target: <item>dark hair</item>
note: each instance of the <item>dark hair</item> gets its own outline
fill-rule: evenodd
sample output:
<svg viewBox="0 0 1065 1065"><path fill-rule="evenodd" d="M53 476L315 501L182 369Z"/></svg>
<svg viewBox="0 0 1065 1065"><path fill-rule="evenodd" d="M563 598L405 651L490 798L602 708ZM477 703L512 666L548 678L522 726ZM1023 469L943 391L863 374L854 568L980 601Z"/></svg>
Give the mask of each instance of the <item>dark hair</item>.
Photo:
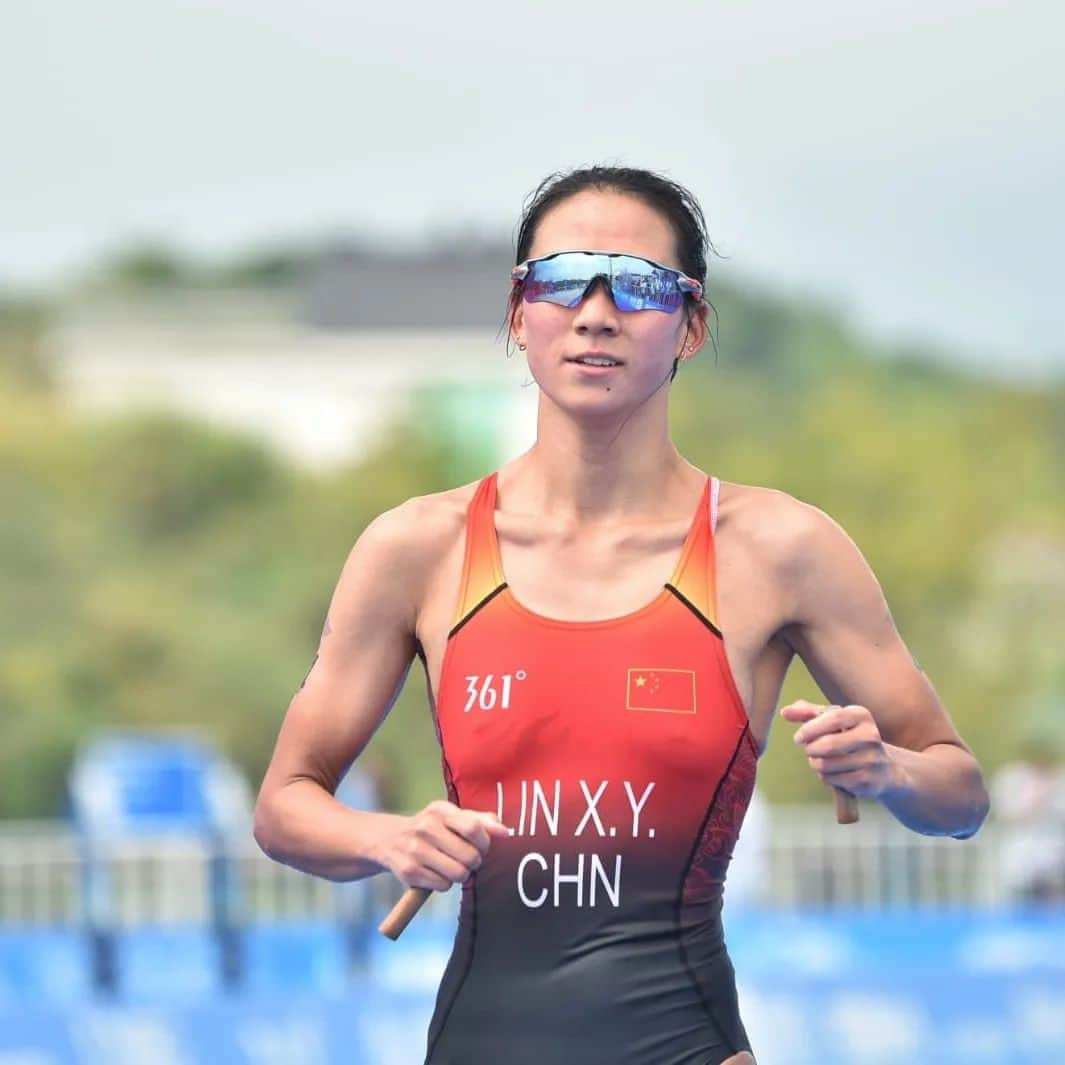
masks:
<svg viewBox="0 0 1065 1065"><path fill-rule="evenodd" d="M550 174L526 199L517 230L515 264L527 260L539 224L546 213L563 201L587 189L619 192L637 197L665 218L674 232L679 264L685 273L703 283L705 292L707 268L707 250L719 255L708 236L704 214L694 195L683 186L653 171L628 167L593 166ZM515 286L510 295L506 325L510 327L521 298L521 289ZM689 295L685 299L686 313L690 316L697 301ZM717 313L708 297L704 297L713 311L716 322ZM671 381L678 368L675 359ZM716 354L716 341L711 331Z"/></svg>

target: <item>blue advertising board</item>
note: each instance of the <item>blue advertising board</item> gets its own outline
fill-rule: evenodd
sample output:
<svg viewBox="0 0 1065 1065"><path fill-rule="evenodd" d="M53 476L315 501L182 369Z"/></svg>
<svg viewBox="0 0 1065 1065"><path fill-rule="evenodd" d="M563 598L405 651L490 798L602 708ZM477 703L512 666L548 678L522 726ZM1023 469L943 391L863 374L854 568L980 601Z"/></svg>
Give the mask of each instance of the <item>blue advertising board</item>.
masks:
<svg viewBox="0 0 1065 1065"><path fill-rule="evenodd" d="M451 929L443 923L415 923L396 944L380 938L373 943L368 970L352 977L347 973L341 930L322 925L250 934L246 985L238 993L205 986L204 944L182 951L175 940L125 944L130 956L142 951L137 980L121 982L119 998L106 1002L94 997L82 973L77 933L0 932L0 1065L334 1065L410 1065L421 1061L436 985L450 946ZM1065 915L1059 911L1000 914L964 912L778 913L748 912L728 918L728 938L738 977L741 1010L760 1065L882 1065L925 1060L957 1065L1044 1065L1065 1060ZM182 963L200 975L181 976Z"/></svg>

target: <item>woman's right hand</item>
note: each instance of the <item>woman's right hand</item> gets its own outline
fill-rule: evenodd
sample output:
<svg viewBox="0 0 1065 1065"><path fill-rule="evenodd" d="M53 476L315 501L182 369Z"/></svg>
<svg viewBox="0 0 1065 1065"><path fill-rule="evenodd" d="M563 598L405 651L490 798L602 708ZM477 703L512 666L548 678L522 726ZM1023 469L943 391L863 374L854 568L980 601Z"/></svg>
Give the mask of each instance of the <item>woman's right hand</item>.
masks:
<svg viewBox="0 0 1065 1065"><path fill-rule="evenodd" d="M404 818L400 828L381 841L377 861L390 871L406 886L446 891L455 883L464 883L481 864L490 847L493 838L507 836L510 832L494 813L464 809L444 800L436 800L414 815Z"/></svg>

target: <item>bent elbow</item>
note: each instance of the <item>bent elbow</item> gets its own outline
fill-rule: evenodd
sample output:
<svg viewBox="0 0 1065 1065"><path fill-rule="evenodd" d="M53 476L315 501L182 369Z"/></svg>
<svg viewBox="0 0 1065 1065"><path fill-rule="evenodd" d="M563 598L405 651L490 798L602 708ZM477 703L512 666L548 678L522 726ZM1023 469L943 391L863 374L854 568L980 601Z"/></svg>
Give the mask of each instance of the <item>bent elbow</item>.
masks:
<svg viewBox="0 0 1065 1065"><path fill-rule="evenodd" d="M274 811L268 801L260 794L254 806L252 835L255 841L265 856L274 861L281 861L277 847L277 819Z"/></svg>
<svg viewBox="0 0 1065 1065"><path fill-rule="evenodd" d="M977 833L986 820L990 811L990 797L981 779L978 793L973 800L971 813L967 823L963 828L953 834L954 838L961 840L969 839Z"/></svg>

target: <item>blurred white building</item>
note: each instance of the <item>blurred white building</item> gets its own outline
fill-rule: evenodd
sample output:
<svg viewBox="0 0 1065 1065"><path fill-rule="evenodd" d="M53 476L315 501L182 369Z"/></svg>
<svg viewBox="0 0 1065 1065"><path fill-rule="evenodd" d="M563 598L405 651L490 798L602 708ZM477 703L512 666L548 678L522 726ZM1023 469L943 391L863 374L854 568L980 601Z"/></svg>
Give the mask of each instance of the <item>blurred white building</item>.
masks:
<svg viewBox="0 0 1065 1065"><path fill-rule="evenodd" d="M333 258L316 267L304 283L274 290L167 287L87 291L64 302L49 337L61 382L75 405L93 411L158 407L257 434L301 465L321 467L347 461L372 444L389 423L429 401L503 462L529 447L535 436L536 386L521 387L529 378L523 354L507 358L503 325L508 287L506 259L372 264Z"/></svg>

